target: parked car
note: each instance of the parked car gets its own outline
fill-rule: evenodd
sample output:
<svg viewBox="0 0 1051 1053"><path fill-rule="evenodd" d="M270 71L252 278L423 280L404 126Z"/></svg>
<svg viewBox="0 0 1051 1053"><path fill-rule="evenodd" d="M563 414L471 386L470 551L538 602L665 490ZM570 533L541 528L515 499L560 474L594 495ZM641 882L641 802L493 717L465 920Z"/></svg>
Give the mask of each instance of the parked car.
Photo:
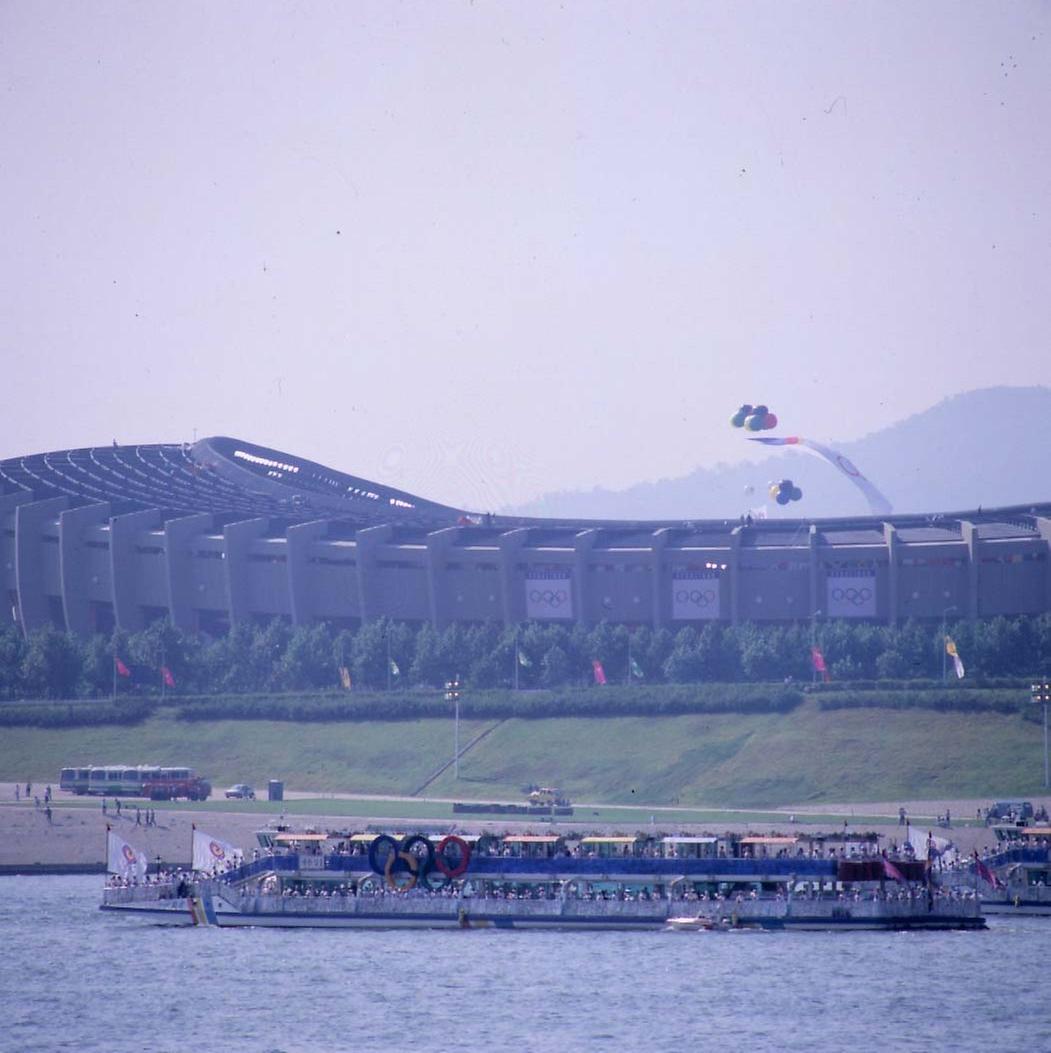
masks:
<svg viewBox="0 0 1051 1053"><path fill-rule="evenodd" d="M228 799L255 799L255 791L250 785L244 784L236 784L225 790L225 797Z"/></svg>

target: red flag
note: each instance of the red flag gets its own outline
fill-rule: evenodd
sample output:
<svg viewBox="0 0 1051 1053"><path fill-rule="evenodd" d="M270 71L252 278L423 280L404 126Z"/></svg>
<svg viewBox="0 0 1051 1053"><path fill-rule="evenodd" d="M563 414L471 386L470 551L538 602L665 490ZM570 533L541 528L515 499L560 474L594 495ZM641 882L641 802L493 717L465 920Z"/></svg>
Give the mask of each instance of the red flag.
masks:
<svg viewBox="0 0 1051 1053"><path fill-rule="evenodd" d="M119 675L123 677L130 677L131 673L128 667L124 664L120 658L115 656L115 660L116 670Z"/></svg>
<svg viewBox="0 0 1051 1053"><path fill-rule="evenodd" d="M600 685L606 685L607 681L605 673L601 662L597 659L592 661L593 671L595 682Z"/></svg>
<svg viewBox="0 0 1051 1053"><path fill-rule="evenodd" d="M168 687L172 688L176 687L174 678L170 670L167 666L162 666L160 670L164 684Z"/></svg>
<svg viewBox="0 0 1051 1053"><path fill-rule="evenodd" d="M883 868L885 876L891 878L900 883L905 884L905 878L899 869L884 854L883 861Z"/></svg>
<svg viewBox="0 0 1051 1053"><path fill-rule="evenodd" d="M828 682L830 678L824 657L821 651L817 646L811 648L812 665L815 671L821 673L824 681Z"/></svg>
<svg viewBox="0 0 1051 1053"><path fill-rule="evenodd" d="M987 864L978 857L977 851L975 851L975 862L977 874L982 880L989 884L995 889L1001 887L1002 883L993 871L989 868Z"/></svg>

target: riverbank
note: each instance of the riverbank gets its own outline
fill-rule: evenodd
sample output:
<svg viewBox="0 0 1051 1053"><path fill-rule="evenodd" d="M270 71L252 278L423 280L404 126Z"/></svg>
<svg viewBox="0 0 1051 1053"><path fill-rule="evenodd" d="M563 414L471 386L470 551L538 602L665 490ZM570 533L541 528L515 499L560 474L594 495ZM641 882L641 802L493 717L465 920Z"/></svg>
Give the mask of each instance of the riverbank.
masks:
<svg viewBox="0 0 1051 1053"><path fill-rule="evenodd" d="M256 846L256 831L276 821L299 827L315 824L319 829L436 828L466 832L488 830L609 832L642 830L692 832L818 833L846 829L878 832L887 842L904 840L905 828L898 824L897 807L904 806L915 829L951 839L963 853L994 843L992 830L974 821L976 810L990 802L964 799L797 807L761 812L715 809L692 813L679 809L604 807L598 804L579 805L572 821L552 823L548 820L462 820L451 815L451 801L319 795L304 790L262 812L240 802L211 801L202 805L168 804L156 808L156 825L145 825L147 802L124 801L118 817L111 797L104 814L99 799L72 799L56 794L49 821L42 805L14 799L15 783L0 783L0 873L57 872L63 868L104 868L107 826L145 853L151 862L184 863L190 859L193 823L250 853ZM955 819L951 828L939 827L935 821L947 811ZM1051 804L1051 799L1036 798L1033 804Z"/></svg>

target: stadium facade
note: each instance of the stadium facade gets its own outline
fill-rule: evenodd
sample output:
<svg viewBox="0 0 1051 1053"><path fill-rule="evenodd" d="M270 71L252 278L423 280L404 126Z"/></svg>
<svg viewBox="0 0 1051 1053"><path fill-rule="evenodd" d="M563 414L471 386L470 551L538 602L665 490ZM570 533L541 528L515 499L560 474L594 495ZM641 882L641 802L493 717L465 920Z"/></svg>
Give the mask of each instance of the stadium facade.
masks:
<svg viewBox="0 0 1051 1053"><path fill-rule="evenodd" d="M295 456L232 438L216 437L189 444L130 445L69 450L0 460L0 577L13 620L27 632L49 624L81 634L139 629L164 616L181 628L219 634L235 622L285 619L296 625L322 620L349 627L383 617L441 627L453 622L552 620L593 624L602 621L676 629L717 619L727 623L846 618L878 622L1036 614L1051 610L1051 505L885 518L621 522L528 519L466 512L339 472Z"/></svg>

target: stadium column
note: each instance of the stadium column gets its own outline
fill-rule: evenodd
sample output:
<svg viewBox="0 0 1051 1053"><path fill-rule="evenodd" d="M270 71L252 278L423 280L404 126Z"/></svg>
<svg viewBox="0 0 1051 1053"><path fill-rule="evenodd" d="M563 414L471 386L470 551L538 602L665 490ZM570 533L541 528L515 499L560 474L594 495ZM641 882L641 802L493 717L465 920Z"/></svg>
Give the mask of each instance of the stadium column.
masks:
<svg viewBox="0 0 1051 1053"><path fill-rule="evenodd" d="M194 631L197 627L193 614L194 601L193 590L193 562L190 544L194 537L210 532L215 527L212 515L203 513L166 521L164 528L164 542L170 619L175 627L185 631Z"/></svg>
<svg viewBox="0 0 1051 1053"><path fill-rule="evenodd" d="M438 631L442 628L449 606L447 596L443 595L441 585L448 551L456 541L462 528L458 527L450 527L429 533L426 538L427 554L427 575L429 595L429 609L432 626ZM455 616L447 620L455 620Z"/></svg>
<svg viewBox="0 0 1051 1053"><path fill-rule="evenodd" d="M309 573L311 545L327 536L328 521L320 520L292 525L286 529L287 570L291 618L294 626L309 624L314 619L314 611L310 596Z"/></svg>
<svg viewBox="0 0 1051 1053"><path fill-rule="evenodd" d="M45 572L42 536L42 528L46 522L53 519L68 506L68 497L58 497L38 501L32 500L15 506L15 572L20 624L26 634L51 622Z"/></svg>
<svg viewBox="0 0 1051 1053"><path fill-rule="evenodd" d="M266 534L269 524L265 517L226 524L223 531L223 550L225 566L228 610L230 625L247 620L251 612L251 584L250 549L253 541Z"/></svg>
<svg viewBox="0 0 1051 1053"><path fill-rule="evenodd" d="M574 568L576 581L574 591L576 595L576 622L583 627L587 624L587 611L590 605L591 595L591 577L587 572L589 558L600 536L600 530L594 528L584 530L576 535L574 541Z"/></svg>
<svg viewBox="0 0 1051 1053"><path fill-rule="evenodd" d="M670 528L661 528L653 532L650 548L651 560L652 596L652 623L655 630L663 627L666 622L665 612L666 608L663 568L664 556L670 537Z"/></svg>
<svg viewBox="0 0 1051 1053"><path fill-rule="evenodd" d="M745 527L739 525L731 529L729 557L730 607L730 625L738 625L741 605L740 600L741 587L740 578L740 557Z"/></svg>
<svg viewBox="0 0 1051 1053"><path fill-rule="evenodd" d="M360 618L362 623L379 618L382 614L379 594L378 567L380 546L390 541L393 536L393 526L387 524L358 530L355 535L356 552L359 592Z"/></svg>
<svg viewBox="0 0 1051 1053"><path fill-rule="evenodd" d="M529 538L529 528L519 528L500 535L498 542L500 553L500 569L503 613L505 625L510 626L525 619L524 595L518 593L515 588L515 567Z"/></svg>
<svg viewBox="0 0 1051 1053"><path fill-rule="evenodd" d="M883 528L887 557L888 570L887 575L887 619L889 625L894 626L899 618L899 540L896 527L891 522L883 522Z"/></svg>
<svg viewBox="0 0 1051 1053"><path fill-rule="evenodd" d="M1034 516L1034 526L1045 543L1044 557L1041 564L1043 569L1044 581L1044 612L1051 612L1051 518L1040 516Z"/></svg>
<svg viewBox="0 0 1051 1053"><path fill-rule="evenodd" d="M6 604L10 599L11 613L14 623L19 624L17 596L16 565L15 522L16 510L20 505L32 502L34 496L25 490L17 493L7 494L0 494L0 595ZM6 621L8 612L5 608L2 621Z"/></svg>
<svg viewBox="0 0 1051 1053"><path fill-rule="evenodd" d="M820 534L816 524L810 524L808 539L809 545L809 618L814 619L821 613L822 609L820 594L820 569L819 550Z"/></svg>
<svg viewBox="0 0 1051 1053"><path fill-rule="evenodd" d="M62 511L59 516L59 558L63 608L67 629L71 632L83 636L90 635L93 630L87 584L84 579L87 572L87 562L81 547L85 528L105 523L111 518L111 507L109 503L99 503Z"/></svg>
<svg viewBox="0 0 1051 1053"><path fill-rule="evenodd" d="M968 585L966 606L967 618L973 621L977 619L979 615L980 599L979 590L979 557L978 550L980 543L976 527L972 521L960 520L961 535L967 550L967 579Z"/></svg>
<svg viewBox="0 0 1051 1053"><path fill-rule="evenodd" d="M134 632L145 628L145 620L136 593L138 562L135 558L135 540L142 532L156 528L162 522L159 509L148 509L110 518L110 549L112 598L114 618L118 628Z"/></svg>

